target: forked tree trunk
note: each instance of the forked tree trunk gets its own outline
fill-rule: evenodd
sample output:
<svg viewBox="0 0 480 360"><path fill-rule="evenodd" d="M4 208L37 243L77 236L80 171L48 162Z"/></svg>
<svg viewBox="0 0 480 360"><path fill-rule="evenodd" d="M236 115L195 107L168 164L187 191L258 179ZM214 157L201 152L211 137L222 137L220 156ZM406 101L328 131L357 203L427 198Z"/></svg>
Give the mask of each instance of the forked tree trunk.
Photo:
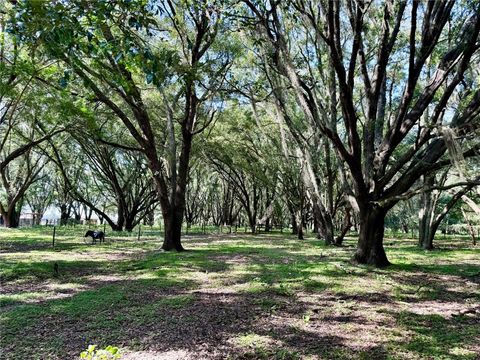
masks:
<svg viewBox="0 0 480 360"><path fill-rule="evenodd" d="M369 204L361 210L359 215L360 227L359 238L356 252L354 256L354 259L357 263L362 264L372 265L376 267L385 267L390 265L383 246L384 230L385 217L387 212L386 210L375 205L371 205Z"/></svg>
<svg viewBox="0 0 480 360"><path fill-rule="evenodd" d="M181 243L181 231L183 215L183 210L177 209L177 211L163 212L164 226L164 241L162 247L163 250L168 251L174 250L179 251L185 251Z"/></svg>

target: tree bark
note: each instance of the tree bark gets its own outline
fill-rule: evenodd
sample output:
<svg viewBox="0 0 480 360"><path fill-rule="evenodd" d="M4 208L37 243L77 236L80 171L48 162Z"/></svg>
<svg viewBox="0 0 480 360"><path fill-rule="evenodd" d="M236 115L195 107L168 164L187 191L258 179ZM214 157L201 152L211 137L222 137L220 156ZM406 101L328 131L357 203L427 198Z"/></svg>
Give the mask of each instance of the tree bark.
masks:
<svg viewBox="0 0 480 360"><path fill-rule="evenodd" d="M18 228L19 226L19 217L20 217L15 208L11 209L10 208L8 212L2 214L4 222L4 226L8 228Z"/></svg>
<svg viewBox="0 0 480 360"><path fill-rule="evenodd" d="M292 231L292 235L297 235L298 233L298 225L296 219L295 213L291 210L291 217Z"/></svg>
<svg viewBox="0 0 480 360"><path fill-rule="evenodd" d="M360 227L359 238L357 246L357 250L354 256L354 259L357 263L362 264L372 265L376 267L385 267L390 265L383 247L384 227L385 218L387 210L376 205L369 204L360 209Z"/></svg>
<svg viewBox="0 0 480 360"><path fill-rule="evenodd" d="M135 219L131 219L127 218L125 222L125 230L128 232L132 232L133 228L135 227L134 220Z"/></svg>
<svg viewBox="0 0 480 360"><path fill-rule="evenodd" d="M340 246L343 244L343 241L347 233L352 225L350 213L350 211L348 207L346 207L345 210L345 214L343 226L341 232L337 238L335 240L335 245Z"/></svg>
<svg viewBox="0 0 480 360"><path fill-rule="evenodd" d="M163 250L168 251L174 250L179 251L185 251L181 243L181 231L183 214L183 210L179 209L175 209L178 211L163 212L164 226L164 241L162 247Z"/></svg>
<svg viewBox="0 0 480 360"><path fill-rule="evenodd" d="M419 246L426 250L433 250L433 242L434 236L438 226L434 226L434 220L433 222L435 203L434 194L430 191L425 191L422 195L421 201L422 205L419 215ZM424 186L426 189L433 186L435 182L435 175L424 175Z"/></svg>

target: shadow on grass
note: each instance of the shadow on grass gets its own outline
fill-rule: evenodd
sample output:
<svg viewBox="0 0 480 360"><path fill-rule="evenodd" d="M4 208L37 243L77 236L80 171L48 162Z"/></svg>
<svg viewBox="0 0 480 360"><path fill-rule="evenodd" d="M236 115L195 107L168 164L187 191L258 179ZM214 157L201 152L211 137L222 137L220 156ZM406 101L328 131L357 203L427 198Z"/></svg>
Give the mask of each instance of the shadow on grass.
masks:
<svg viewBox="0 0 480 360"><path fill-rule="evenodd" d="M125 281L101 287L95 290L82 292L66 300L51 300L42 305L24 305L1 315L4 330L1 335L1 345L9 359L25 359L34 353L40 357L55 359L75 358L88 344L97 344L102 347L111 344L139 351L144 350L159 352L174 350L187 350L193 353L201 353L207 349L215 349L216 358L224 358L228 355L233 358L282 359L297 359L299 354L320 355L330 358L368 358L383 353L377 347L370 349L353 349L346 346L343 339L337 335L311 332L295 327L287 327L281 323L271 323L265 305L269 300L281 305L282 298L268 291L252 294L220 292L190 291L196 287L195 283L187 283L166 277L157 279ZM265 348L258 346L244 348L233 345L231 341L251 332L269 337L275 341L274 345ZM283 302L284 308L274 310L300 318L307 310L303 303ZM325 320L333 323L354 321L362 324L363 319L333 317Z"/></svg>
<svg viewBox="0 0 480 360"><path fill-rule="evenodd" d="M438 315L432 315L430 314L422 315L406 311L398 313L389 312L396 320L398 324L411 332L411 337L404 343L393 344L393 346L400 346L414 354L420 358L451 359L477 359L478 354L471 350L466 349L466 346L471 346L477 344L480 334L480 318L478 315L474 316L465 316L465 315L449 318Z"/></svg>
<svg viewBox="0 0 480 360"><path fill-rule="evenodd" d="M478 332L466 316L458 321L394 311L387 313L399 324L412 332L412 340L406 343L391 340L388 344L378 341L362 348L350 346L342 333L343 326L361 329L369 320L358 314L322 314L322 327L335 327L336 331L314 331L284 323L285 316L301 322L310 305L297 299L296 290L318 295L326 308L341 307L347 302L355 306L369 303L374 317L376 306L388 306L395 301L391 296L372 289L365 289L366 293L351 294L337 288L333 294L324 279L353 284L365 277L383 276L401 285L416 286L417 280L409 275L472 275L474 266L466 263L425 265L401 264L386 270L371 271L369 267L354 267L348 263L351 247L337 248L325 247L320 241L286 242L275 236L264 238L252 237L236 243L228 243L234 236L218 239L210 236L196 240L209 246L180 253L170 253L154 251L143 253L142 258L112 261L66 261L60 263L61 273L59 280L84 283L89 275L119 275L120 280L96 280L95 289L79 292L66 299L47 300L36 304L23 304L0 314L3 330L0 335L0 344L8 359L24 359L36 354L40 358L64 359L76 357L88 344L113 345L131 349L163 352L169 350L188 350L204 357L225 358L228 354L234 358L293 359L303 355L316 355L330 359L386 359L388 349L407 350L422 357L445 357L452 347L461 347L478 339ZM53 262L21 263L9 280L24 279L37 272L39 280L53 277ZM243 347L231 344L233 340L247 333L254 333L272 340L272 345ZM224 284L234 275L236 283L260 283L259 287L244 291L231 291ZM220 287L198 289L204 273L212 273L220 279ZM454 333L450 336L441 335L442 327ZM459 334L462 327L469 338L461 339ZM428 326L433 326L433 333L428 335ZM311 279L318 274L323 280ZM438 293L446 288L434 288Z"/></svg>
<svg viewBox="0 0 480 360"><path fill-rule="evenodd" d="M184 292L188 286L179 282L160 279L150 280L134 281L105 286L93 291L82 292L67 300L52 300L42 306L27 305L2 315L3 329L1 337L2 349L13 359L24 359L34 353L51 358L73 358L90 343L102 345L112 344L159 350L175 347L178 343L183 348L205 340L216 341L230 331L246 331L255 315L249 306L241 306L245 300L222 294L195 294L188 297ZM243 325L239 326L234 322L241 317Z"/></svg>

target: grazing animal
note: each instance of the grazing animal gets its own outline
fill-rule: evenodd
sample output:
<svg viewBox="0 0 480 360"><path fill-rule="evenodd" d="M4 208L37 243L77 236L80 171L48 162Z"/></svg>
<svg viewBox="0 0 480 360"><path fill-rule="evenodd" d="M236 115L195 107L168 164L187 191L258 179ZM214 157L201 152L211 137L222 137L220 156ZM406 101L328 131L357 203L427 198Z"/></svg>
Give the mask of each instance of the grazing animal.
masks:
<svg viewBox="0 0 480 360"><path fill-rule="evenodd" d="M94 231L88 230L90 231L87 231L84 237L88 237L88 236L92 237L93 243L96 243L97 238L100 242L100 243L105 241L105 236L103 232L101 231Z"/></svg>

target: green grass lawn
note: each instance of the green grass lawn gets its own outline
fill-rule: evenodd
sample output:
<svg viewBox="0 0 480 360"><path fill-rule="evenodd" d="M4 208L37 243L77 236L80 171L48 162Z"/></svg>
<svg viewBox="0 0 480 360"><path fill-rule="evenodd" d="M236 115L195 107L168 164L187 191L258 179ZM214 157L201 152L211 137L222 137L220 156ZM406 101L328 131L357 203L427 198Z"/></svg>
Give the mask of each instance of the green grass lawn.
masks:
<svg viewBox="0 0 480 360"><path fill-rule="evenodd" d="M352 265L349 260L355 248L355 238L348 238L344 247L326 247L320 240L310 239L300 241L286 234L230 234L191 235L184 238L184 246L190 250L182 253L169 253L158 251L161 243L154 231L143 233L139 242L136 233L110 236L106 244L88 245L83 243L81 227L59 229L54 249L51 240L51 228L11 230L0 229L0 273L1 281L0 304L0 359L75 359L91 343L103 348L110 344L119 348L123 359L373 359L478 359L480 352L480 247L473 248L466 239L439 239L436 243L438 249L430 252L417 249L413 239L386 239L387 253L393 266L382 270ZM54 263L59 264L59 275L54 274Z"/></svg>

